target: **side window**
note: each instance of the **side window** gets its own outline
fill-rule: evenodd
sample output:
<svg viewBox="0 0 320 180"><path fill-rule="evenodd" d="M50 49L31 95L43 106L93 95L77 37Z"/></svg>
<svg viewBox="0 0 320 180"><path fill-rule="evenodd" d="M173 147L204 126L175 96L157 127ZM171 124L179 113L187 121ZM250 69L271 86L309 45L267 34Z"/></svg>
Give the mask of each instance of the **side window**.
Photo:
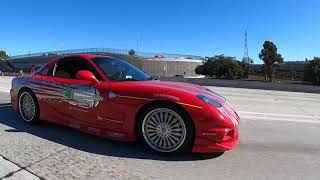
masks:
<svg viewBox="0 0 320 180"><path fill-rule="evenodd" d="M88 63L85 59L79 58L75 58L71 57L69 58L65 58L61 60L56 64L52 66L52 76L63 78L72 79L76 79L76 73L81 70L87 70L92 72L100 82L102 79L98 72L92 67L90 63Z"/></svg>
<svg viewBox="0 0 320 180"><path fill-rule="evenodd" d="M48 73L48 69L49 71L48 66L42 66L42 67L38 69L35 73L35 75L47 75Z"/></svg>

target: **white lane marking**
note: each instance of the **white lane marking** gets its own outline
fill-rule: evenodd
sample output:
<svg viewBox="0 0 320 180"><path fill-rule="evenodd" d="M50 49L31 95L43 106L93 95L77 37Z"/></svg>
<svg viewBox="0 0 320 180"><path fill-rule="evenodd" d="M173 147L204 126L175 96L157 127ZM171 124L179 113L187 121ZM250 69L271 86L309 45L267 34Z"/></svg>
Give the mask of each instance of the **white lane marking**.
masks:
<svg viewBox="0 0 320 180"><path fill-rule="evenodd" d="M289 122L303 123L307 123L320 124L320 121L308 120L300 120L290 119L274 118L261 117L251 116L241 116L241 117L243 120L250 119L249 121L253 120L254 121L268 121Z"/></svg>
<svg viewBox="0 0 320 180"><path fill-rule="evenodd" d="M272 116L282 116L293 117L297 117L312 118L320 118L320 117L313 116L303 115L299 115L283 114L268 113L256 112L240 111L238 111L240 115L241 114L251 114L260 115L269 116L267 115Z"/></svg>
<svg viewBox="0 0 320 180"><path fill-rule="evenodd" d="M6 88L0 87L0 92L10 92L10 89Z"/></svg>

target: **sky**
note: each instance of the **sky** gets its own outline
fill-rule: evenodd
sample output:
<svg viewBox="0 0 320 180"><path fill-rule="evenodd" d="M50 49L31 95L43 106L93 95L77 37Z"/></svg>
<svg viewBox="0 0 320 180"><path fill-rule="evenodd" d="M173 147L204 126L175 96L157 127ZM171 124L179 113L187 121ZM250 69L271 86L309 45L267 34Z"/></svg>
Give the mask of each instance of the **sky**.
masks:
<svg viewBox="0 0 320 180"><path fill-rule="evenodd" d="M257 63L262 63L258 56L264 41L269 40L275 43L285 60L302 60L316 56L320 56L320 15L319 11L320 1L316 0L270 0L266 1L252 0L116 0L112 1L102 0L53 0L49 1L39 0L2 0L0 11L0 49L6 51L10 55L17 55L58 50L85 48L102 48L137 49L143 52L188 54L204 56L210 56L222 54L242 59L244 50L244 32L248 31L248 40L249 56Z"/></svg>

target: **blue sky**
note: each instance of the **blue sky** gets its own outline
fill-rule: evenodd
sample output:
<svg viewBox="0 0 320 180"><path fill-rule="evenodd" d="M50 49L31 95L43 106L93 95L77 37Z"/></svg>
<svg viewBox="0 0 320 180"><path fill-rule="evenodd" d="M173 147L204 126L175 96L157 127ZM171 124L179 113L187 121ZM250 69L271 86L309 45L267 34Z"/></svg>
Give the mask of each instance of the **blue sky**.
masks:
<svg viewBox="0 0 320 180"><path fill-rule="evenodd" d="M241 59L243 55L244 31L248 30L249 51L250 57L254 59L256 63L261 63L258 56L264 40L272 40L278 47L279 51L286 60L302 60L316 56L320 56L320 15L319 11L320 1L316 0L271 0L265 1L249 0L129 0L106 1L102 0L82 0L72 1L54 0L50 1L36 0L26 0L22 1L12 0L5 0L1 2L0 15L1 19L0 34L0 49L6 50L9 54L14 55L54 50L97 47L102 47L126 49L137 48L137 37L140 33L140 51L147 52L159 52L189 54L205 56L211 56L217 54L223 54L236 57Z"/></svg>

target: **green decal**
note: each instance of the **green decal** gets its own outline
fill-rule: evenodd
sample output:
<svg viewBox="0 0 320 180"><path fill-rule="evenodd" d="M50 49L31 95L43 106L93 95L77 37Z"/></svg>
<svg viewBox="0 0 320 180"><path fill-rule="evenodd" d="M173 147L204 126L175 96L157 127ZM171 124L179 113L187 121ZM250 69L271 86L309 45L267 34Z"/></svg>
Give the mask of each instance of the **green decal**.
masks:
<svg viewBox="0 0 320 180"><path fill-rule="evenodd" d="M68 98L72 98L72 93L73 95L72 89L68 88L64 91L64 96Z"/></svg>

